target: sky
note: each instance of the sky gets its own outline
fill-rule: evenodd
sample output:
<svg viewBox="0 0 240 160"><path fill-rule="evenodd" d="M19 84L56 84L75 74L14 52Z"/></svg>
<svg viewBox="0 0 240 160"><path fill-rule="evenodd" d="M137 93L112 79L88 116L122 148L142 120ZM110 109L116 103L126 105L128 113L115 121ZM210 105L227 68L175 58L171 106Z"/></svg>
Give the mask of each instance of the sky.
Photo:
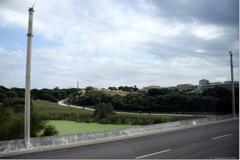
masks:
<svg viewBox="0 0 240 160"><path fill-rule="evenodd" d="M230 80L230 65L228 50L233 51L234 72L235 79L239 80L239 15L239 0L233 0L50 0L38 0L34 7L32 65L31 84L32 88L52 88L57 86L63 88L76 87L78 80L80 87L93 86L97 87L122 86L131 86L135 85L140 88L144 86L157 85L164 87L187 83L198 84L200 79L207 79L213 82ZM0 84L9 87L25 87L25 72L27 37L28 9L32 4L34 0L0 0Z"/></svg>

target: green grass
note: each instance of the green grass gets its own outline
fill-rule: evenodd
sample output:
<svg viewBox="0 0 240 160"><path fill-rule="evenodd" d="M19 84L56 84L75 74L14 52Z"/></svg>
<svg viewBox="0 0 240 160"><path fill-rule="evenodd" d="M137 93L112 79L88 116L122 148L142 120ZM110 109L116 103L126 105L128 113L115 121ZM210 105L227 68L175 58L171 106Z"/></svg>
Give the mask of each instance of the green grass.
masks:
<svg viewBox="0 0 240 160"><path fill-rule="evenodd" d="M47 101L37 100L32 102L36 108L37 108L39 117L44 120L67 120L81 122L96 122L96 121L93 116L94 112L92 111L75 108L68 107L57 105L59 104ZM117 113L115 117L110 121L106 121L104 120L100 123L121 124L129 124L138 125L153 124L181 120L197 118L195 116L171 115L160 115L138 114L127 114Z"/></svg>
<svg viewBox="0 0 240 160"><path fill-rule="evenodd" d="M57 105L59 104L47 101L37 100L32 102L34 103L33 104L36 108L41 119L46 120L68 120L83 121L90 120L93 115L93 111L91 111L75 108L68 107Z"/></svg>
<svg viewBox="0 0 240 160"><path fill-rule="evenodd" d="M46 123L55 126L58 132L59 132L58 135L72 134L75 133L87 133L101 131L111 130L115 129L126 128L133 126L134 125L121 125L107 124L89 123L81 123L72 121L62 120L50 120Z"/></svg>
<svg viewBox="0 0 240 160"><path fill-rule="evenodd" d="M57 113L79 113L83 115L93 115L93 112L88 110L86 110L75 108L61 106L56 103L47 101L39 100L35 100L34 102L33 100L33 104L38 110L39 114Z"/></svg>

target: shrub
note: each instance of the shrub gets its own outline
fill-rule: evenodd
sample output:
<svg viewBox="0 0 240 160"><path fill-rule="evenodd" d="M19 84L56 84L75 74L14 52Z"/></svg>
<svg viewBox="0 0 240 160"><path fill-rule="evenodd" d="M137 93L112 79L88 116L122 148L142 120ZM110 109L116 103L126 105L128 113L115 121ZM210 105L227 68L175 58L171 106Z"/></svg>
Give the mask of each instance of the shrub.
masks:
<svg viewBox="0 0 240 160"><path fill-rule="evenodd" d="M16 112L16 109L11 105L16 106L21 106L22 100L9 98L5 103L0 106L0 140L6 140L23 138L24 128L24 120L23 113L19 112ZM43 124L42 120L40 119L34 106L31 106L31 117L30 123L31 121L31 126L30 131L31 137L36 137L38 132L42 130L44 125ZM4 104L8 104L8 106L4 105Z"/></svg>
<svg viewBox="0 0 240 160"><path fill-rule="evenodd" d="M58 133L58 132L54 126L50 125L46 125L43 132L42 136L51 136L59 134Z"/></svg>
<svg viewBox="0 0 240 160"><path fill-rule="evenodd" d="M94 117L97 119L103 119L108 118L114 115L114 113L113 106L111 104L107 104L101 103L103 104L100 104L96 106L95 105Z"/></svg>

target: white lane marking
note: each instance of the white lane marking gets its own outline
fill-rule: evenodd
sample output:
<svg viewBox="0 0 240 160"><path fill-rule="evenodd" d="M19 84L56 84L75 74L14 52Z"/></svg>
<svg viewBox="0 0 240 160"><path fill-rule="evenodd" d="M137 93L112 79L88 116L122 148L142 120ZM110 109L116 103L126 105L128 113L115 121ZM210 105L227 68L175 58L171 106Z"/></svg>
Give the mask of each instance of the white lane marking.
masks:
<svg viewBox="0 0 240 160"><path fill-rule="evenodd" d="M233 135L231 134L225 134L227 135L216 136L218 137L213 137L212 140L214 140L225 137Z"/></svg>
<svg viewBox="0 0 240 160"><path fill-rule="evenodd" d="M159 154L171 151L170 149L165 149L167 150L161 150L163 151L156 152L149 154L144 155L136 157L136 159L139 159L151 156L158 154Z"/></svg>

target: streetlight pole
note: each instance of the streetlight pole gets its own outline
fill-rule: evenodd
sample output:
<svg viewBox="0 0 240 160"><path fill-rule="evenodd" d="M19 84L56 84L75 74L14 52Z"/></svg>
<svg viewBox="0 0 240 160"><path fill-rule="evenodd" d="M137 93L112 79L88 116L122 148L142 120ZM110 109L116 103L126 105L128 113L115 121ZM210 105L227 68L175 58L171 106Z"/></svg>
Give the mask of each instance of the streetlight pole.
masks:
<svg viewBox="0 0 240 160"><path fill-rule="evenodd" d="M234 89L235 91L234 82L233 68L232 55L232 51L229 51L230 57L230 61L231 75L231 81L232 95L232 114L234 119L236 117L235 106L235 93Z"/></svg>
<svg viewBox="0 0 240 160"><path fill-rule="evenodd" d="M29 147L30 143L30 94L31 70L31 64L32 46L32 39L33 35L32 35L33 17L33 11L34 13L33 7L31 7L28 9L29 13L28 27L27 40L27 50L26 65L25 90L25 107L24 124L24 139L26 147Z"/></svg>

